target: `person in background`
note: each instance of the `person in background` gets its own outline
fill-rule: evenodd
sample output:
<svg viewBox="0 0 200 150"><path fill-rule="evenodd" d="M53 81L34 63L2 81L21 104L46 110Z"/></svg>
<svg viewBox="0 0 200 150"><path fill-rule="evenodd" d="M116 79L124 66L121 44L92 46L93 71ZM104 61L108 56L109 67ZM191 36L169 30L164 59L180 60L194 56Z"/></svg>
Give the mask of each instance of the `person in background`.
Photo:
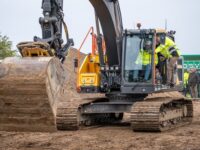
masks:
<svg viewBox="0 0 200 150"><path fill-rule="evenodd" d="M184 75L184 94L186 97L189 92L188 82L189 76L189 70L185 70Z"/></svg>
<svg viewBox="0 0 200 150"><path fill-rule="evenodd" d="M198 98L200 98L200 70L198 68L197 73L199 77L199 82L197 87L198 89Z"/></svg>
<svg viewBox="0 0 200 150"><path fill-rule="evenodd" d="M191 97L194 98L198 98L198 89L197 89L199 82L199 76L196 69L194 68L192 68L190 72L188 82L189 88L191 92Z"/></svg>

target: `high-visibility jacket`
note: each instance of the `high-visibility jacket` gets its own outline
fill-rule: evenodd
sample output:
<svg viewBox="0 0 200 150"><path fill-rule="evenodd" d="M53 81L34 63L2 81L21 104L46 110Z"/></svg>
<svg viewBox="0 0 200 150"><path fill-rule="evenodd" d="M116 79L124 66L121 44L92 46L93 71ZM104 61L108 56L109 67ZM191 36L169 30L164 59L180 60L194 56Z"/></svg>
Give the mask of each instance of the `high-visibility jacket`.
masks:
<svg viewBox="0 0 200 150"><path fill-rule="evenodd" d="M173 40L172 40L168 37L166 37L164 46L163 44L160 44L156 49L156 53L158 53L162 54L165 58L169 58L173 57L172 54L173 52L177 52L178 56L180 56L180 52L178 48L177 49L176 45Z"/></svg>
<svg viewBox="0 0 200 150"><path fill-rule="evenodd" d="M152 54L147 51L143 50L140 50L139 55L136 61L136 64L141 64L139 63L140 61L142 65L146 65L151 64L152 58ZM158 62L158 57L156 53L155 55L155 63L157 66Z"/></svg>
<svg viewBox="0 0 200 150"><path fill-rule="evenodd" d="M184 74L184 86L185 88L188 83L189 75L189 74L190 73L186 72Z"/></svg>

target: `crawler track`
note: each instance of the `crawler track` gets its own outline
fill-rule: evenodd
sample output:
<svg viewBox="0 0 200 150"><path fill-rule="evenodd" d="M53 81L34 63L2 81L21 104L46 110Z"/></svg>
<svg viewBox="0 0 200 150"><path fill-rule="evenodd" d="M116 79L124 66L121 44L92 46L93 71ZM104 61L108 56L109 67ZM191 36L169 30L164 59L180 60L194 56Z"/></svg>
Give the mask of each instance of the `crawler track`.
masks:
<svg viewBox="0 0 200 150"><path fill-rule="evenodd" d="M56 119L57 129L60 130L78 130L80 126L84 125L85 126L99 125L110 124L116 123L118 120L118 122L123 118L118 118L114 115L116 114L95 114L85 115L81 115L80 110L82 105L93 103L100 100L101 98L97 97L99 98L85 99L78 98L70 100L65 100L65 102L60 102L57 107L57 112ZM105 99L105 97L102 98ZM119 114L122 115L124 114Z"/></svg>
<svg viewBox="0 0 200 150"><path fill-rule="evenodd" d="M70 104L66 102L62 102L58 105L57 112L56 121L57 125L57 129L60 130L78 130L79 126L79 120L78 109L79 105L76 103L72 103L69 105Z"/></svg>
<svg viewBox="0 0 200 150"><path fill-rule="evenodd" d="M79 111L81 106L85 104L94 102L96 100L95 98L91 99L87 99L76 98L72 99L65 99L65 101L63 102L59 102L58 106L57 107L57 112L56 119L57 129L60 130L78 130L81 124L86 124L88 122L93 122L93 120L92 119L87 117L85 118L82 116L81 116Z"/></svg>
<svg viewBox="0 0 200 150"><path fill-rule="evenodd" d="M193 108L192 101L190 100L185 99L181 97L176 97L174 98L170 96L168 97L156 97L156 95L153 99L153 97L145 99L146 100L142 102L138 102L133 105L131 113L131 126L134 131L150 131L148 132L156 131L160 132L175 128L181 126L188 124L192 122L193 112Z"/></svg>

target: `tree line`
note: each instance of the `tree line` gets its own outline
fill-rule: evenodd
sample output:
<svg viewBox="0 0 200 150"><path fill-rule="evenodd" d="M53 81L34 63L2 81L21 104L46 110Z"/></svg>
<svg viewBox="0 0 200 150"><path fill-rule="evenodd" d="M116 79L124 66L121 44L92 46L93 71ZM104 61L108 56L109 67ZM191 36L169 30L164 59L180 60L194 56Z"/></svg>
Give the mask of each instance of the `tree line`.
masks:
<svg viewBox="0 0 200 150"><path fill-rule="evenodd" d="M10 41L8 36L2 35L0 32L0 59L5 59L3 58L15 56L17 55L17 51L16 50L12 50L12 41Z"/></svg>

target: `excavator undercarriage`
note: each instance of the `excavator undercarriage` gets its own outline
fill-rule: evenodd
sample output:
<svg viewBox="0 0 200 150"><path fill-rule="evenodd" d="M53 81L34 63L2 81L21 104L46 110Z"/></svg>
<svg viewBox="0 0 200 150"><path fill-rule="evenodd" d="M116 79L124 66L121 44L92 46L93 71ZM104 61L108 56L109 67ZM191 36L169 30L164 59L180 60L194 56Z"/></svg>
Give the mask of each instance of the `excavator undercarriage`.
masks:
<svg viewBox="0 0 200 150"><path fill-rule="evenodd" d="M191 100L185 98L178 92L164 92L151 94L144 98L138 98L130 97L126 99L128 97L121 97L117 99L116 98L111 100L106 97L86 98L78 98L69 100L64 102L59 106L57 114L57 126L59 130L77 130L81 126L101 125L116 124L123 124L123 115L126 111L126 113L130 114L130 122L132 130L136 131L157 132L165 131L189 124L192 122L193 112L193 105Z"/></svg>

